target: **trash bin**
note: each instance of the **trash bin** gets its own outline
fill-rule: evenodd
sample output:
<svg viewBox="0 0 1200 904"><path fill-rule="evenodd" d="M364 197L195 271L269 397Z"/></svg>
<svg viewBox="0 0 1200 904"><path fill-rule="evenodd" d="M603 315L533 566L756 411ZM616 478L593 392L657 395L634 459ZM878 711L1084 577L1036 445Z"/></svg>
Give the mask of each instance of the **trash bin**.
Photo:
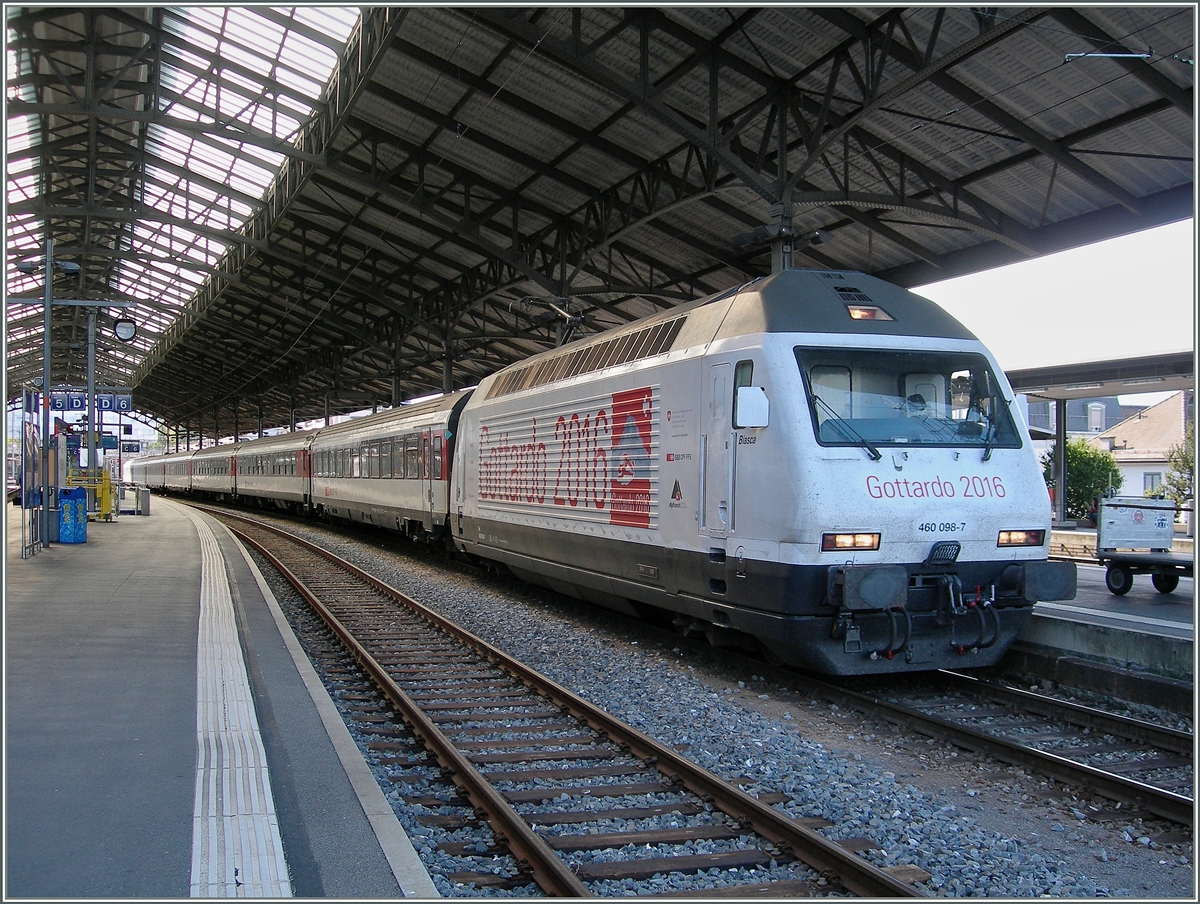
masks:
<svg viewBox="0 0 1200 904"><path fill-rule="evenodd" d="M59 491L59 520L58 543L87 543L87 492L85 488L64 488Z"/></svg>
<svg viewBox="0 0 1200 904"><path fill-rule="evenodd" d="M147 488L138 488L138 514L148 516L150 513L150 490Z"/></svg>

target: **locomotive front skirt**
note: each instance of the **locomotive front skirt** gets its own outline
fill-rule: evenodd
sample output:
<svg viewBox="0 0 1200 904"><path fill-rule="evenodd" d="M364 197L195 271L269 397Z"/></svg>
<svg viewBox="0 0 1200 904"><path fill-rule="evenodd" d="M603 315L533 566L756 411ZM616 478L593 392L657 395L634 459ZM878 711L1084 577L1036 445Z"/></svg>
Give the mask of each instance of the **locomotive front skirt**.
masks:
<svg viewBox="0 0 1200 904"><path fill-rule="evenodd" d="M252 499L447 540L469 555L502 563L526 580L618 610L673 621L681 630L702 632L718 645L758 646L773 660L834 675L993 665L1023 628L1036 601L1074 598L1075 565L1048 561L1050 500L1014 395L989 352L964 327L929 300L858 272L787 270L529 359L486 378L476 389L318 430L203 450L205 472L181 488L178 465L198 452L135 462L135 483ZM261 443L294 463L276 464L278 492L260 471L249 483L238 465ZM212 459L218 450L231 460L224 481Z"/></svg>

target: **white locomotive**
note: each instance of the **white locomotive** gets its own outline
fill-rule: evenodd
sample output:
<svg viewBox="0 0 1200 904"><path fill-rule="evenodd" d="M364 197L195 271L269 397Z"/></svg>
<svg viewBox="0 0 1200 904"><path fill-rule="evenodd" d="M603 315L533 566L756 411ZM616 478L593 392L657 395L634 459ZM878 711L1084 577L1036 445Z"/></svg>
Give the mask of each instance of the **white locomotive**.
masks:
<svg viewBox="0 0 1200 904"><path fill-rule="evenodd" d="M448 536L463 553L502 563L525 579L623 612L670 614L677 628L702 631L716 644L745 645L752 637L772 659L834 675L993 665L1025 625L1035 601L1070 599L1075 593L1075 565L1047 560L1051 508L1042 475L1010 387L983 344L934 303L865 274L839 271L786 270L505 368L471 390L329 428L217 448L240 461L261 443L284 449L302 463L276 484L247 480L237 464L221 492L283 501L286 480L308 483L292 501L299 507L428 536ZM171 488L162 460L142 459L135 467L135 481ZM213 491L211 461L189 489Z"/></svg>

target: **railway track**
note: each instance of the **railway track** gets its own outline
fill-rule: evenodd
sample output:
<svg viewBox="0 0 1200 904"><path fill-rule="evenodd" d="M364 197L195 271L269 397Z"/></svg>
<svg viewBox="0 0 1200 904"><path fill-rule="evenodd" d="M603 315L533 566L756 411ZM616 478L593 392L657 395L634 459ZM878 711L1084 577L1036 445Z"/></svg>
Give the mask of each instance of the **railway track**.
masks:
<svg viewBox="0 0 1200 904"><path fill-rule="evenodd" d="M1131 804L1164 819L1189 827L1193 825L1194 735L954 672L942 671L932 677L893 681L886 690L857 690L804 676L802 681L828 698L899 725L1027 769L1124 804Z"/></svg>
<svg viewBox="0 0 1200 904"><path fill-rule="evenodd" d="M923 897L917 888L851 852L852 842L833 842L815 831L825 821L793 819L772 808L773 799L754 796L700 768L679 753L627 725L330 552L278 528L220 510L208 510L255 548L296 588L386 700L384 714L362 694L363 720L401 720L456 787L458 795L415 800L425 806L468 807L489 824L496 841L546 894L577 897L594 895L589 885L675 873L706 872L714 877L714 894L731 894L730 878L756 867L794 866L793 879L738 884L737 896L806 896L845 892L871 897ZM672 827L637 827L665 814L672 814ZM478 844L448 844L449 852L470 855ZM393 758L397 766L420 765L411 753ZM495 854L484 844L484 859ZM448 815L450 824L464 817Z"/></svg>

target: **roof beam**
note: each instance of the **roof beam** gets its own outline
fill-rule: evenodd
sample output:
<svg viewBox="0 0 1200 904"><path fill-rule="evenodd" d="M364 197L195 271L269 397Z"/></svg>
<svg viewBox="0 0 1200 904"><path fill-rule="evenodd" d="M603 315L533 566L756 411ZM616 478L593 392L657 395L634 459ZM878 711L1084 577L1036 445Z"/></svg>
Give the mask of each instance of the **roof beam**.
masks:
<svg viewBox="0 0 1200 904"><path fill-rule="evenodd" d="M1104 192L1135 215L1140 213L1140 202L1124 189L1062 148L1053 141L976 91L943 71L935 71L929 76L929 81L970 106L973 110L987 118L1093 186ZM813 12L852 35L865 41L875 29L847 10L832 7L814 6ZM906 48L896 45L892 51L893 58L915 72L922 68L922 60Z"/></svg>

